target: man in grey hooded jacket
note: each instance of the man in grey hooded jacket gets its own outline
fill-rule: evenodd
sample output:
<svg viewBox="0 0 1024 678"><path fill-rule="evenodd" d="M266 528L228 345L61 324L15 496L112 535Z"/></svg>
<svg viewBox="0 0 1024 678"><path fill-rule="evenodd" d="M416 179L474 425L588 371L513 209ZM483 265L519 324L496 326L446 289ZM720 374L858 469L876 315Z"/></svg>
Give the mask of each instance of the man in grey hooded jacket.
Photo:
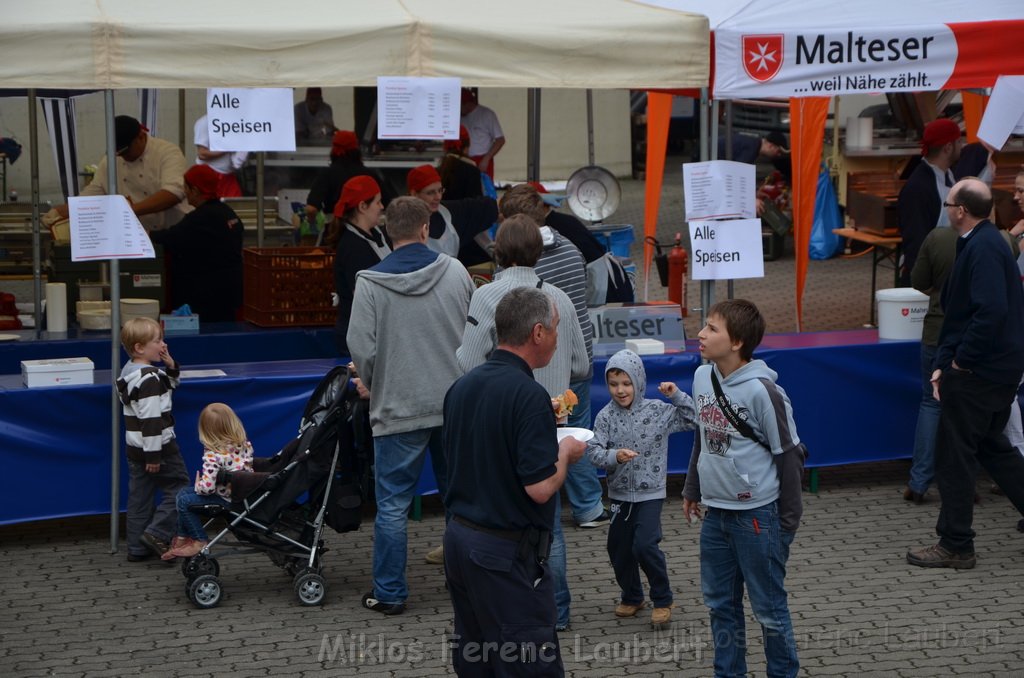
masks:
<svg viewBox="0 0 1024 678"><path fill-rule="evenodd" d="M405 574L407 555L407 517L429 444L437 453L430 455L440 495L445 493L447 476L440 443L444 394L462 373L456 357L473 289L469 274L458 260L431 250L425 245L429 230L429 209L417 198L405 197L392 200L386 211L387 229L395 248L376 266L358 273L347 342L362 382L370 391L370 421L374 437L377 514L374 527L373 590L363 596L362 605L368 609L391 615L403 612L408 592Z"/></svg>

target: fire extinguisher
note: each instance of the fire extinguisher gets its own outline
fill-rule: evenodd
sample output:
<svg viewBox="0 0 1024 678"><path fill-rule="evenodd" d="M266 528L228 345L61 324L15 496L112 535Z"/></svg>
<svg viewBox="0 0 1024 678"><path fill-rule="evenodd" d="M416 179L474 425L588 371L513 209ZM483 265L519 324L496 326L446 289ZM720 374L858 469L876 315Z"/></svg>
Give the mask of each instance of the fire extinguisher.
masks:
<svg viewBox="0 0 1024 678"><path fill-rule="evenodd" d="M681 245L681 233L676 233L675 242L668 255L668 296L669 300L680 305L682 316L687 318L688 312L686 301L686 276L688 272L688 253Z"/></svg>

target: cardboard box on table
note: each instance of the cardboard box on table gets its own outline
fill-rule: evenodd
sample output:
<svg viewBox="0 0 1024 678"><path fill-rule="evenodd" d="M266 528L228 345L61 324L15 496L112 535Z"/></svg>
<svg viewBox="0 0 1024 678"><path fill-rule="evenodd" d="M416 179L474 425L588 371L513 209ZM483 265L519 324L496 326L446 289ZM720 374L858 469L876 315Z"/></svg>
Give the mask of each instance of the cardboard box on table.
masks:
<svg viewBox="0 0 1024 678"><path fill-rule="evenodd" d="M46 359L21 361L23 382L28 388L89 384L93 384L94 364L89 358L83 357L70 358Z"/></svg>

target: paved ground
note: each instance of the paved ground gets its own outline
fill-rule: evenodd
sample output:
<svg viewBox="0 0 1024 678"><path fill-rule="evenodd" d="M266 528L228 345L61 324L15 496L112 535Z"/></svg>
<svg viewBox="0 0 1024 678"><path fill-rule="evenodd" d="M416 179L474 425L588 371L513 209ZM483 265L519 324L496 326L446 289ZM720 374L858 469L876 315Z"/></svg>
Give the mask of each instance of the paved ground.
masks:
<svg viewBox="0 0 1024 678"><path fill-rule="evenodd" d="M293 595L291 579L261 555L226 556L220 560L226 598L217 610L196 610L186 599L180 569L157 563L126 563L123 554L109 555L107 523L95 517L0 529L0 559L5 563L0 601L0 676L242 675L308 676L319 675L420 676L448 673L444 634L452 622L441 567L426 564L421 556L439 541L444 519L435 502L427 501L423 521L410 523L409 610L392 619L362 609L357 600L370 583L372 526L342 536L329 532L325 571L329 586L326 606L301 608ZM903 561L906 548L932 542L937 500L917 506L902 501L900 491L907 464L892 462L824 470L818 495L805 494L805 522L793 548L787 581L804 676L1024 676L1024 536L1014 530L1018 515L1003 498L989 494L987 481L978 483L984 501L976 510L979 562L973 571L915 569ZM582 530L567 526L570 582L574 598L571 629L560 636L568 674L589 677L626 675L711 676L708 618L700 598L696 529L685 525L677 502L664 513L665 542L677 607L669 630L652 632L645 618L619 620L612 615L617 592L604 549L605 530ZM749 618L751 672L765 675L757 624Z"/></svg>
<svg viewBox="0 0 1024 678"><path fill-rule="evenodd" d="M247 675L303 676L312 675L409 676L440 675L449 672L444 635L452 620L441 567L424 564L422 555L439 542L444 520L435 502L427 501L423 521L410 524L410 609L401 617L387 618L360 608L359 595L370 587L372 517L361 532L326 537L332 550L326 555L327 604L320 608L300 607L294 598L291 579L262 556L240 555L220 559L226 598L217 610L197 611L186 599L180 570L155 563L127 564L123 552L111 556L105 516L0 528L0 676ZM976 509L979 563L970 571L922 570L904 563L906 548L933 543L937 498L915 507L900 498L908 463L892 462L823 470L818 495L805 494L805 522L793 549L787 581L804 676L1024 676L1024 537L1013 529L1019 516L1003 498L988 494L988 481L978 481L983 503ZM560 637L568 673L579 676L655 675L711 676L708 616L700 600L696 529L685 526L677 503L665 511L665 546L678 606L670 629L655 633L643 619L617 620L612 614L617 592L604 549L605 532L567 528L570 581L574 597L572 628ZM805 322L808 330L859 328L868 317L869 256L811 263L805 299ZM765 280L736 282L737 294L754 299L765 311L771 332L794 332L792 242L784 259L767 263ZM678 170L666 178L658 235L663 241L683 226ZM623 182L624 205L612 221L642 225L642 187L635 182ZM751 672L765 675L756 621L749 619ZM686 328L693 337L698 325L692 318Z"/></svg>

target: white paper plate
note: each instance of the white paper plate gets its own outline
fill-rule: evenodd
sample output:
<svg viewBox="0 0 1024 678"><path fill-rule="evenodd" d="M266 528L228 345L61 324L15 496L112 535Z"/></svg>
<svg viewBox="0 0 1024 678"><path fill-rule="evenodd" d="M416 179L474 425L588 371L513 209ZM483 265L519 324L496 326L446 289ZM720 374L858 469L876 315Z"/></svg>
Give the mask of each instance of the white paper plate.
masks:
<svg viewBox="0 0 1024 678"><path fill-rule="evenodd" d="M0 334L0 342L7 341L12 341L19 340L20 336L16 334Z"/></svg>
<svg viewBox="0 0 1024 678"><path fill-rule="evenodd" d="M593 431L583 428L565 427L557 428L557 434L558 442L568 437L572 437L582 442L588 442L594 435Z"/></svg>

